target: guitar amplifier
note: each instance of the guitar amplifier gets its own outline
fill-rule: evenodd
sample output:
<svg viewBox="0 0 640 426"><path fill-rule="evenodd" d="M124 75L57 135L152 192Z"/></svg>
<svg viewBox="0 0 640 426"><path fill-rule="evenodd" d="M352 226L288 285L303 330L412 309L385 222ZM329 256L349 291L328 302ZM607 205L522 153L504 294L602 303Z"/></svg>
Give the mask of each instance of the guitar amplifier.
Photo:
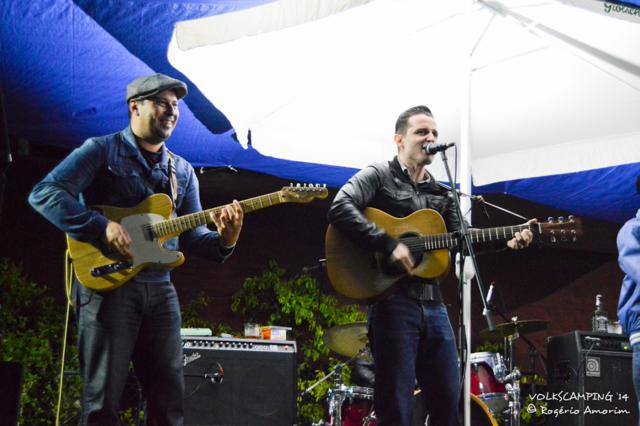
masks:
<svg viewBox="0 0 640 426"><path fill-rule="evenodd" d="M632 351L628 339L622 335L595 332L575 331L564 335L548 338L548 369L549 379L548 392L538 394L538 400L547 402L548 411L545 415L548 425L605 426L633 425L638 423L638 405L632 378Z"/></svg>
<svg viewBox="0 0 640 426"><path fill-rule="evenodd" d="M194 426L237 425L290 426L296 424L296 391L297 387L296 346L295 341L283 341L231 338L182 336L185 385L185 424Z"/></svg>

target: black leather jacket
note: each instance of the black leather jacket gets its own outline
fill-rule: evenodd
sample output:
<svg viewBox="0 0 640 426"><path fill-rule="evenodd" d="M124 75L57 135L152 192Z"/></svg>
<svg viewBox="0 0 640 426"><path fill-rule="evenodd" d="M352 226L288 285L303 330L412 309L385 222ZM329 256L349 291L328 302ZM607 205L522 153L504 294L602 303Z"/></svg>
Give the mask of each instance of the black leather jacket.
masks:
<svg viewBox="0 0 640 426"><path fill-rule="evenodd" d="M328 212L328 219L335 227L357 243L371 250L378 251L389 256L399 242L364 217L362 211L367 207L375 207L395 217L404 217L420 209L429 208L437 211L443 216L448 232L456 231L461 227L454 208L454 203L448 191L439 186L430 174L428 181L417 184L413 183L401 167L396 156L392 161L370 165L357 173L338 192Z"/></svg>

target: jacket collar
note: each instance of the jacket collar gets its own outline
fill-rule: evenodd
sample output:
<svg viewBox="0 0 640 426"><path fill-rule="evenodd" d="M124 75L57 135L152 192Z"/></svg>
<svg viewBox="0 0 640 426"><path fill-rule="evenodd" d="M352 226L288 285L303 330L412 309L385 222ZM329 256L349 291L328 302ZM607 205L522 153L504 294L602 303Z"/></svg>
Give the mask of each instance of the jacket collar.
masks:
<svg viewBox="0 0 640 426"><path fill-rule="evenodd" d="M446 192L443 188L439 186L432 174L426 169L426 172L428 179L422 182L415 184L412 182L407 171L403 167L399 161L398 157L394 156L393 160L389 161L389 167L393 176L405 182L413 185L417 185L421 188L427 189L431 192L437 193L441 193Z"/></svg>

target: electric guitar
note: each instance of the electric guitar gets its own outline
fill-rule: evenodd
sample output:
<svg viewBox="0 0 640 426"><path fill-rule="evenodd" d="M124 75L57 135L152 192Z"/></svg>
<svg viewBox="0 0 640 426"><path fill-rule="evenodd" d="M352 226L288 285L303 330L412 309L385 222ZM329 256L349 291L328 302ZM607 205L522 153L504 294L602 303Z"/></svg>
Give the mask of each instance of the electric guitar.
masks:
<svg viewBox="0 0 640 426"><path fill-rule="evenodd" d="M77 278L81 284L93 290L102 291L113 290L121 286L147 267L153 265L169 269L181 265L185 259L181 252L165 250L162 246L164 242L198 226L213 222L209 213L219 214L223 206L219 206L203 211L172 218L172 201L166 194L153 194L132 208L122 208L110 206L94 206L106 217L121 224L128 232L133 240L128 250L134 255L131 259L125 258L114 250L102 249L91 244L78 241L67 235L67 246ZM317 198L322 200L328 196L327 187L292 185L279 191L240 201L244 214L283 203L307 203Z"/></svg>
<svg viewBox="0 0 640 426"><path fill-rule="evenodd" d="M388 262L380 253L368 251L352 241L330 224L326 233L325 246L328 275L331 283L337 292L351 299L374 300L392 290L394 285L407 274ZM448 233L442 216L434 210L423 209L403 218L397 218L375 208L367 208L364 212L365 217L407 246L410 250L416 266L412 275L427 279L443 278L448 273L450 261L449 249L458 246L457 233ZM575 241L582 232L580 219L570 216L566 219L560 218L555 222L551 217L548 222L481 229L470 229L470 238L473 243L503 240L507 241L514 237L516 233L528 228L534 235L547 235L551 243L570 241Z"/></svg>

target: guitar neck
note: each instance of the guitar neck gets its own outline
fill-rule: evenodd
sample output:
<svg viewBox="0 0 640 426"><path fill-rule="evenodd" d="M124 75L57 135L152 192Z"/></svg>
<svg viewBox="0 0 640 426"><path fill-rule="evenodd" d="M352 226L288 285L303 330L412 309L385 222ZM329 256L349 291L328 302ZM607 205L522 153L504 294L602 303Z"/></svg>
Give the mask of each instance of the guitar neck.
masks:
<svg viewBox="0 0 640 426"><path fill-rule="evenodd" d="M470 239L472 243L479 243L504 240L505 241L513 238L516 232L520 232L528 228L533 234L541 234L541 224L523 224L518 225L492 228L478 229L470 229L469 232ZM450 233L432 235L421 237L421 242L426 250L449 249L457 246L459 242L458 233Z"/></svg>
<svg viewBox="0 0 640 426"><path fill-rule="evenodd" d="M179 217L158 222L152 225L154 235L159 238L171 235L177 235L202 225L206 225L213 222L210 214L218 215L224 206L219 206L202 211L185 215ZM271 193L243 200L239 202L245 214L285 202L281 196L281 190Z"/></svg>

